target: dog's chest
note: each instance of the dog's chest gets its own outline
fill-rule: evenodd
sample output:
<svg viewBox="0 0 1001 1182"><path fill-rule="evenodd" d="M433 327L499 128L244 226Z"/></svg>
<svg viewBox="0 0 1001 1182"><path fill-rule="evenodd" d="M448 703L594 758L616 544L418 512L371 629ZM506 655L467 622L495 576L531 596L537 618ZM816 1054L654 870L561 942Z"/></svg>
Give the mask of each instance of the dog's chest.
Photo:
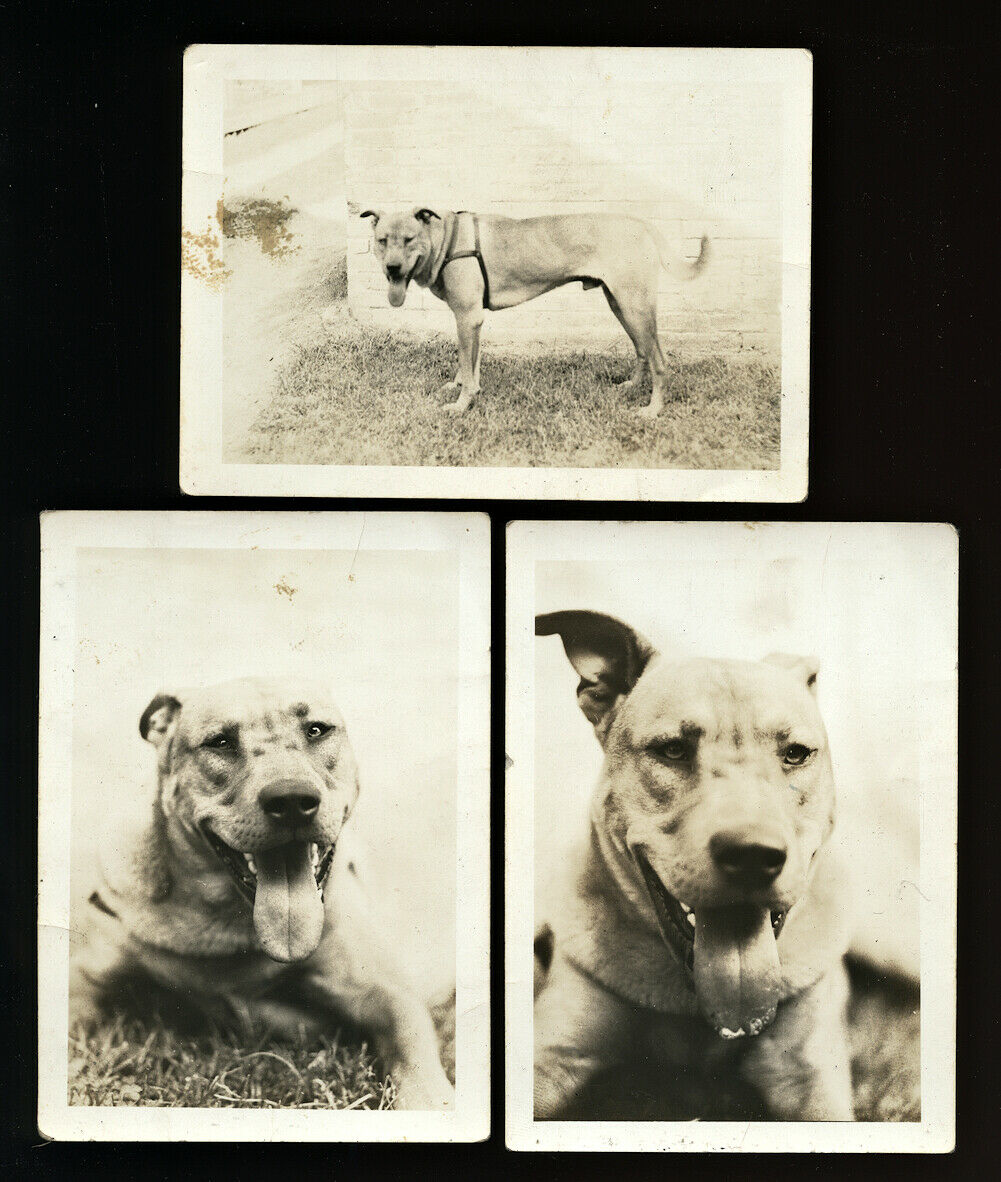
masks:
<svg viewBox="0 0 1001 1182"><path fill-rule="evenodd" d="M256 998L267 992L282 980L295 972L294 967L279 963L256 951L250 951L214 956L184 956L162 949L145 946L141 953L142 968L165 986L199 995L210 994L215 996Z"/></svg>
<svg viewBox="0 0 1001 1182"><path fill-rule="evenodd" d="M652 1059L668 1064L684 1067L694 1072L712 1075L742 1056L745 1040L726 1041L714 1032L700 1016L674 1014L654 1013L644 1028L643 1051Z"/></svg>

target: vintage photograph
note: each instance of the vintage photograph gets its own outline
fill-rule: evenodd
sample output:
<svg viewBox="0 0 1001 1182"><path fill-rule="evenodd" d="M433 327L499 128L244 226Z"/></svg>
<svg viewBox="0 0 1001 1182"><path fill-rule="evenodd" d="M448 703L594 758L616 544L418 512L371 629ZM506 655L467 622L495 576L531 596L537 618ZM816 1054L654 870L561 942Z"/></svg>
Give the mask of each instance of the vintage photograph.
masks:
<svg viewBox="0 0 1001 1182"><path fill-rule="evenodd" d="M181 484L189 493L444 496L800 501L807 490L812 61L806 50L740 50L205 45L188 48L184 72Z"/></svg>
<svg viewBox="0 0 1001 1182"><path fill-rule="evenodd" d="M507 1145L517 1149L947 1150L954 1139L958 538L948 525L516 522L510 527L508 580Z"/></svg>
<svg viewBox="0 0 1001 1182"><path fill-rule="evenodd" d="M39 1126L48 1137L65 1138L409 1140L477 1140L488 1133L489 528L479 515L121 513L52 513L43 519L39 912Z"/></svg>

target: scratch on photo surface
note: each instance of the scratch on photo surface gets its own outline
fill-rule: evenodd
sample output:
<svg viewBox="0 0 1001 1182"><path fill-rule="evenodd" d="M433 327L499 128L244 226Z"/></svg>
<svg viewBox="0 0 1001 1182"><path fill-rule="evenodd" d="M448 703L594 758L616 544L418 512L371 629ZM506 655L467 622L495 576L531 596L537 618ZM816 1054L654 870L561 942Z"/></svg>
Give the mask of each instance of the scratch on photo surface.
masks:
<svg viewBox="0 0 1001 1182"><path fill-rule="evenodd" d="M347 577L349 582L354 582L354 575L353 573L357 557L364 534L366 521L365 516L363 516L359 535L352 557L351 565Z"/></svg>
<svg viewBox="0 0 1001 1182"><path fill-rule="evenodd" d="M905 887L912 887L926 903L932 901L924 894L916 883L910 880L901 880L900 887L898 891L898 895L903 895Z"/></svg>

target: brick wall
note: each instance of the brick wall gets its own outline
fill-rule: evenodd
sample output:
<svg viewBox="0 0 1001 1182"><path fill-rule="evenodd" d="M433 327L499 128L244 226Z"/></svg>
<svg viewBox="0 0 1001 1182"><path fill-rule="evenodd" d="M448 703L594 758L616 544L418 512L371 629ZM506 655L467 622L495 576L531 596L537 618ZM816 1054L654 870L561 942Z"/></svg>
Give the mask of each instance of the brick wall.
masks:
<svg viewBox="0 0 1001 1182"><path fill-rule="evenodd" d="M355 215L365 207L404 208L416 203L518 216L600 209L627 212L653 220L682 255L694 258L703 232L713 239L713 261L698 282L677 284L663 273L658 319L665 348L732 353L753 348L774 354L780 345L782 112L778 88L749 85L719 88L608 82L599 92L572 93L572 80L562 79L532 98L474 83L343 83L346 193L348 204L348 286L350 310L363 322L451 331L451 316L435 297L412 285L403 310L388 307L384 282L370 248L370 225ZM625 341L599 289L585 293L576 285L487 318L489 341Z"/></svg>

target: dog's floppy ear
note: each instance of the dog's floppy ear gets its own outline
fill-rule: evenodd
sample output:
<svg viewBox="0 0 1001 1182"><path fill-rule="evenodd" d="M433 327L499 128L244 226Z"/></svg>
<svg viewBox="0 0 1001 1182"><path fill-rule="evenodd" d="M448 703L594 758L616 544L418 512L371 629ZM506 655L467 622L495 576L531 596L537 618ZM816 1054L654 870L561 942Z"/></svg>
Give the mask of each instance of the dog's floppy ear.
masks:
<svg viewBox="0 0 1001 1182"><path fill-rule="evenodd" d="M764 658L764 662L784 669L803 682L811 693L816 694L816 686L819 669L819 659L813 656L804 656L782 653L773 653Z"/></svg>
<svg viewBox="0 0 1001 1182"><path fill-rule="evenodd" d="M427 226L432 218L441 220L440 215L435 211L426 207L415 207L412 212L412 216Z"/></svg>
<svg viewBox="0 0 1001 1182"><path fill-rule="evenodd" d="M173 695L157 694L150 702L140 718L139 727L141 737L157 747L162 743L169 727L181 707L181 703Z"/></svg>
<svg viewBox="0 0 1001 1182"><path fill-rule="evenodd" d="M655 651L648 641L620 620L602 613L573 610L536 616L536 636L559 634L570 663L581 678L577 691L578 705L595 728L599 741L603 742L619 699L631 691Z"/></svg>
<svg viewBox="0 0 1001 1182"><path fill-rule="evenodd" d="M374 218L373 227L383 215L381 211L371 209L367 209L358 215L362 218L370 217Z"/></svg>
<svg viewBox="0 0 1001 1182"><path fill-rule="evenodd" d="M127 898L158 902L168 897L172 886L168 833L162 798L162 779L158 776L156 782L129 802L124 815L115 818L115 829L102 848L101 859L105 880L112 891ZM162 776L166 757L164 743L171 725L181 708L181 702L171 694L156 694L142 713L139 723L140 737L157 747Z"/></svg>

